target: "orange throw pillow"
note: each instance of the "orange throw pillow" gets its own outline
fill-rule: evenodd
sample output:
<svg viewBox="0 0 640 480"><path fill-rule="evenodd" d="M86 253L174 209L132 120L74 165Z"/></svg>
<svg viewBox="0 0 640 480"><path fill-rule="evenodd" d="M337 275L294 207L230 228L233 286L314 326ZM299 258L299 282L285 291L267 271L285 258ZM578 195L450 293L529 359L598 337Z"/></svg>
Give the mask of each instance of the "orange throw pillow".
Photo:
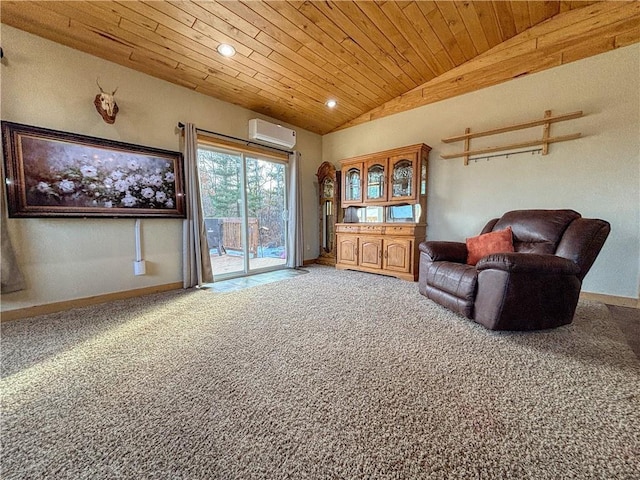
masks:
<svg viewBox="0 0 640 480"><path fill-rule="evenodd" d="M468 252L467 264L474 265L484 256L494 253L512 252L514 251L511 226L505 229L488 233L466 239L466 244Z"/></svg>

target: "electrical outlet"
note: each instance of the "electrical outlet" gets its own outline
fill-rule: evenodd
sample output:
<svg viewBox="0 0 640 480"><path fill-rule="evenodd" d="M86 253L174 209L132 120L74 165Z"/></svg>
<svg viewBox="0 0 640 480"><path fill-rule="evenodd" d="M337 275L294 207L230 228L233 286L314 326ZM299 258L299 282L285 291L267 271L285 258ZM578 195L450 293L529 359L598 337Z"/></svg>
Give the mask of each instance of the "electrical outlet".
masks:
<svg viewBox="0 0 640 480"><path fill-rule="evenodd" d="M146 264L144 260L139 260L141 261L134 261L134 273L136 276L139 275L145 275L146 271Z"/></svg>

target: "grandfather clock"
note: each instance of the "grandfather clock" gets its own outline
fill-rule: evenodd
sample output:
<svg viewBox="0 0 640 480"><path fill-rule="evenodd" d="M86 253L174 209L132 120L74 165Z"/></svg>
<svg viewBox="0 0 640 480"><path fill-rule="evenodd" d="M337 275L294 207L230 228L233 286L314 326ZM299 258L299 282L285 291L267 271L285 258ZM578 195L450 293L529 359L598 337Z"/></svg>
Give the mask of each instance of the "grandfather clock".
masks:
<svg viewBox="0 0 640 480"><path fill-rule="evenodd" d="M323 162L320 166L317 172L319 191L319 241L320 251L319 256L316 262L320 264L332 266L336 264L336 246L335 225L342 221L342 210L340 204L340 171L336 171L336 167L328 162Z"/></svg>

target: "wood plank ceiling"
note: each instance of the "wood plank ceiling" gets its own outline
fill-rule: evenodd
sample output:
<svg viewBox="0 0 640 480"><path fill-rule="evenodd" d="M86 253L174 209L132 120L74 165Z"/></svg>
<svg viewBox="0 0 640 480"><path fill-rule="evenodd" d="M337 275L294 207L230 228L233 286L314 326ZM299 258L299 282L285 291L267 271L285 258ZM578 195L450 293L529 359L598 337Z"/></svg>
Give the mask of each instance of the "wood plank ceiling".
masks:
<svg viewBox="0 0 640 480"><path fill-rule="evenodd" d="M623 46L640 41L640 4L636 2L544 1L113 1L1 1L0 18L2 22L71 47L320 134L351 126ZM222 43L232 44L238 53L230 58L221 57L215 49ZM330 110L324 103L335 98L338 106Z"/></svg>

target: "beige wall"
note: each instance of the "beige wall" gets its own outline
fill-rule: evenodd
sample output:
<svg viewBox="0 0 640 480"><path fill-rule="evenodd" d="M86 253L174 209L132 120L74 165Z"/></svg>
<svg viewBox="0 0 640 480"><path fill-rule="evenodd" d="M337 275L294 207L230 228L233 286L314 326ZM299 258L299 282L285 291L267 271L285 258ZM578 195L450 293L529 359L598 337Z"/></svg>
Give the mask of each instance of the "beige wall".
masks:
<svg viewBox="0 0 640 480"><path fill-rule="evenodd" d="M586 217L596 217L609 220L613 231L583 285L584 291L638 299L640 278L640 47L636 44L561 67L517 79L510 82L323 136L323 160L336 163L343 158L423 142L433 147L430 157L428 188L428 238L436 240L461 240L477 234L488 220L512 209L539 208L573 208ZM466 127L478 131L541 118L547 108L558 114L584 110L583 118L551 125L552 136L582 131L585 138L551 145L549 156L527 154L483 160L465 167L462 159L442 160L440 154L461 151L463 143L445 144L440 139L464 133ZM473 148L540 138L541 126L512 134L471 141Z"/></svg>
<svg viewBox="0 0 640 480"><path fill-rule="evenodd" d="M323 159L337 164L341 158L422 142L433 146L429 170L428 236L432 239L461 240L478 232L487 219L514 208L574 208L586 216L605 218L612 223L612 233L584 285L585 291L637 298L640 279L640 45L634 45L575 63L321 137L295 127L302 159L305 259L316 258L318 251L315 171ZM178 150L177 121L191 121L202 128L246 138L248 120L258 115L245 110L3 25L0 30L5 57L0 68L1 118L11 121L172 150ZM181 281L181 220L143 219L143 256L147 260L148 276L133 276L134 219L8 219L10 234L29 287L26 291L2 295L2 311ZM584 139L552 145L548 157L523 155L462 165L462 160L441 160L438 155L459 150L462 144L444 145L439 139L464 132L464 127L481 130L541 117L548 108L559 114L584 109L584 118L552 126L552 135L582 131ZM92 106L97 76L105 89L118 87L117 99L121 109L115 125L106 125ZM538 137L539 127L502 138L474 142L473 146Z"/></svg>
<svg viewBox="0 0 640 480"><path fill-rule="evenodd" d="M248 119L260 116L246 109L231 105L40 38L2 24L0 32L5 56L1 66L1 116L4 120L170 150L179 150L179 141L176 126L179 121L196 123L197 127L247 139ZM28 287L25 291L2 295L2 311L182 281L182 222L178 219L142 219L142 248L148 271L146 276L133 276L135 252L134 219L12 219L6 220ZM315 258L318 248L315 173L321 161L321 136L294 127L297 132L297 148L302 154L302 181L304 219L305 258ZM94 109L93 99L98 91L96 77L106 90L118 88L116 97L120 110L114 125L107 125Z"/></svg>

